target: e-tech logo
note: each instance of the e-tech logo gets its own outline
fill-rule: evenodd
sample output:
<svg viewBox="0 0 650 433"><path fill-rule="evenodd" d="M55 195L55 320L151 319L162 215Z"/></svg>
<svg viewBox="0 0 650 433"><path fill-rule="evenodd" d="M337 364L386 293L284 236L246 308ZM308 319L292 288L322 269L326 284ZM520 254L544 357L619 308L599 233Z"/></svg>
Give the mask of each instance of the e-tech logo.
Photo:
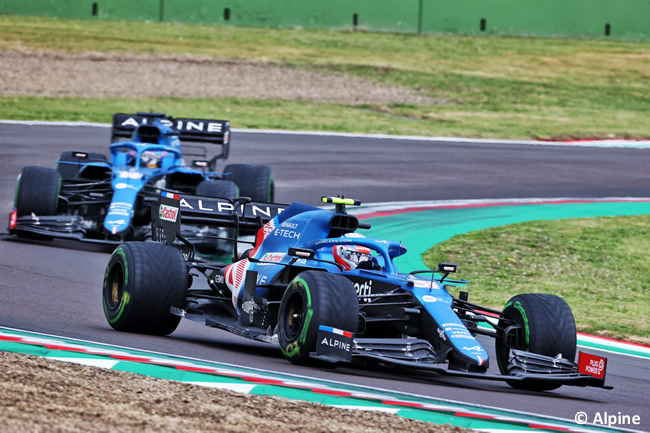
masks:
<svg viewBox="0 0 650 433"><path fill-rule="evenodd" d="M370 302L371 298L367 297L367 296L372 294L372 280L371 280L361 283L354 283L355 290L357 294L363 302Z"/></svg>
<svg viewBox="0 0 650 433"><path fill-rule="evenodd" d="M282 237L287 238L294 239L298 239L300 236L300 232L294 230L290 230L281 228L277 228L274 232L274 236Z"/></svg>

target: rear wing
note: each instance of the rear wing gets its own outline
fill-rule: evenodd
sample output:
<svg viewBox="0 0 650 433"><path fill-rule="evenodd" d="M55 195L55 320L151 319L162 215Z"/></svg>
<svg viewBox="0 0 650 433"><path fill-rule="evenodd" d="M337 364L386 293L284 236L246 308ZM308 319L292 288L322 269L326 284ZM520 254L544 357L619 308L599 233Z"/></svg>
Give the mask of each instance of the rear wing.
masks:
<svg viewBox="0 0 650 433"><path fill-rule="evenodd" d="M151 124L157 119L163 124L168 126L177 133L181 142L191 142L221 144L224 147L221 155L224 159L228 159L229 149L230 127L229 121L223 120L200 119L188 118L174 118L161 113L153 113L139 112L135 114L117 113L113 114L113 119L111 137L112 142L130 138L137 127L144 124Z"/></svg>
<svg viewBox="0 0 650 433"><path fill-rule="evenodd" d="M158 202L153 204L151 209L152 223L152 240L171 245L178 239L188 246L189 244L181 235L181 218L183 224L205 225L206 226L235 228L235 232L255 232L282 212L288 206L284 204L257 202L252 202L250 198L244 197L233 200L218 198L179 194L163 191ZM236 248L237 241L233 239Z"/></svg>

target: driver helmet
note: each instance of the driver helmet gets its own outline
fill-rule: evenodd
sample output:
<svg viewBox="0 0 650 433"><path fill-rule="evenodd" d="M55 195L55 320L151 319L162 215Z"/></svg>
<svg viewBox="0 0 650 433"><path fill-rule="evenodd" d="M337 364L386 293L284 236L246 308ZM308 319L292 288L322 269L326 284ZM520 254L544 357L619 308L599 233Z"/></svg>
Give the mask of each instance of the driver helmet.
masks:
<svg viewBox="0 0 650 433"><path fill-rule="evenodd" d="M343 269L347 271L356 269L359 264L372 259L372 253L371 249L363 246L355 245L334 245L332 252L336 263L343 265Z"/></svg>
<svg viewBox="0 0 650 433"><path fill-rule="evenodd" d="M141 155L141 159L140 163L141 167L156 168L161 168L161 162L162 152L150 151L144 151Z"/></svg>

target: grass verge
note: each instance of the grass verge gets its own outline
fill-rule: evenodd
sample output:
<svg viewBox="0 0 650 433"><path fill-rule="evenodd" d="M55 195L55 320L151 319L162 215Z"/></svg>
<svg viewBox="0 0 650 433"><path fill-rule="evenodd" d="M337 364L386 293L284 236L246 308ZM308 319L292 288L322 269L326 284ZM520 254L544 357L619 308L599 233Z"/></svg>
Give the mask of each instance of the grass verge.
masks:
<svg viewBox="0 0 650 433"><path fill-rule="evenodd" d="M471 280L468 286L470 301L499 309L513 296L520 293L550 293L564 298L572 308L579 331L650 344L650 296L650 263L647 252L650 248L650 215L643 215L528 222L492 228L455 236L433 247L423 255L424 263L431 267L440 262L453 262L459 264L457 276Z"/></svg>
<svg viewBox="0 0 650 433"><path fill-rule="evenodd" d="M334 74L343 73L373 81L416 89L440 102L433 105L392 104L386 105L350 105L315 103L279 99L265 100L226 98L197 100L185 100L172 98L135 100L124 98L83 99L3 96L0 100L0 117L8 119L42 119L75 121L82 117L107 123L113 111L124 111L130 107L147 108L185 115L228 117L236 128L276 128L435 136L524 139L535 138L650 138L650 125L646 120L650 115L650 47L648 43L605 40L529 38L496 36L418 35L384 34L323 30L270 29L104 21L88 21L30 17L0 16L0 50L47 50L61 52L86 52L90 51L160 55L167 54L253 60ZM73 107L79 103L89 111L81 113Z"/></svg>

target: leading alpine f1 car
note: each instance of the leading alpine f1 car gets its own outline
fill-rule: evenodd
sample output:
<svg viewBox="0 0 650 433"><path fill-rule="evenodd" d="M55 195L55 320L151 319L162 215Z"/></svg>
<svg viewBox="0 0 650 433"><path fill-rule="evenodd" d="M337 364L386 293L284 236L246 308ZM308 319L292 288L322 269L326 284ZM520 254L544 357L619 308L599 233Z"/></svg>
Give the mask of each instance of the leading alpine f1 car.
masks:
<svg viewBox="0 0 650 433"><path fill-rule="evenodd" d="M158 113L141 113L133 114L115 113L113 119L109 161L103 154L75 151L63 153L58 160L56 169L37 166L25 166L18 178L14 208L10 216L9 233L25 237L77 239L86 242L112 243L116 245L125 240L142 240L150 236L150 211L145 202L150 199L156 200L162 189L205 196L235 198L241 195L260 201L272 201L274 194L273 176L270 167L264 165L232 164L225 166L222 173L215 172L217 160L228 158L230 145L230 129L228 121L201 119L175 118ZM198 226L184 228L184 235L189 239L205 238L206 228ZM218 249L218 243L207 241L200 246L204 250ZM211 228L211 234L223 235L223 230ZM208 151L207 146L216 146L218 153ZM199 158L186 165L185 157Z"/></svg>
<svg viewBox="0 0 650 433"><path fill-rule="evenodd" d="M130 242L119 245L108 260L103 287L103 306L106 319L115 330L162 335L173 333L182 317L249 338L278 345L285 358L294 364L355 363L403 367L449 375L507 381L512 387L533 390L550 390L565 385L604 387L605 359L582 353L576 364L576 330L572 312L563 298L542 294L524 294L513 297L501 311L474 305L463 290L458 298L450 295L449 285L464 285L468 281L448 279L448 275L456 270L456 264L440 263L438 269L399 273L394 260L406 252L406 247L396 241L366 238L356 230L370 227L346 211L346 205L359 204L351 199L323 197L324 202L336 204L334 211L297 203L287 206L276 204L192 196L164 192L152 209L154 243ZM180 234L181 222L233 227L237 231L258 229L253 247L240 255L235 246L236 259L232 264L195 262L193 246ZM478 334L494 338L500 374L488 373L489 355L477 338ZM201 273L205 279L201 284L192 284Z"/></svg>

